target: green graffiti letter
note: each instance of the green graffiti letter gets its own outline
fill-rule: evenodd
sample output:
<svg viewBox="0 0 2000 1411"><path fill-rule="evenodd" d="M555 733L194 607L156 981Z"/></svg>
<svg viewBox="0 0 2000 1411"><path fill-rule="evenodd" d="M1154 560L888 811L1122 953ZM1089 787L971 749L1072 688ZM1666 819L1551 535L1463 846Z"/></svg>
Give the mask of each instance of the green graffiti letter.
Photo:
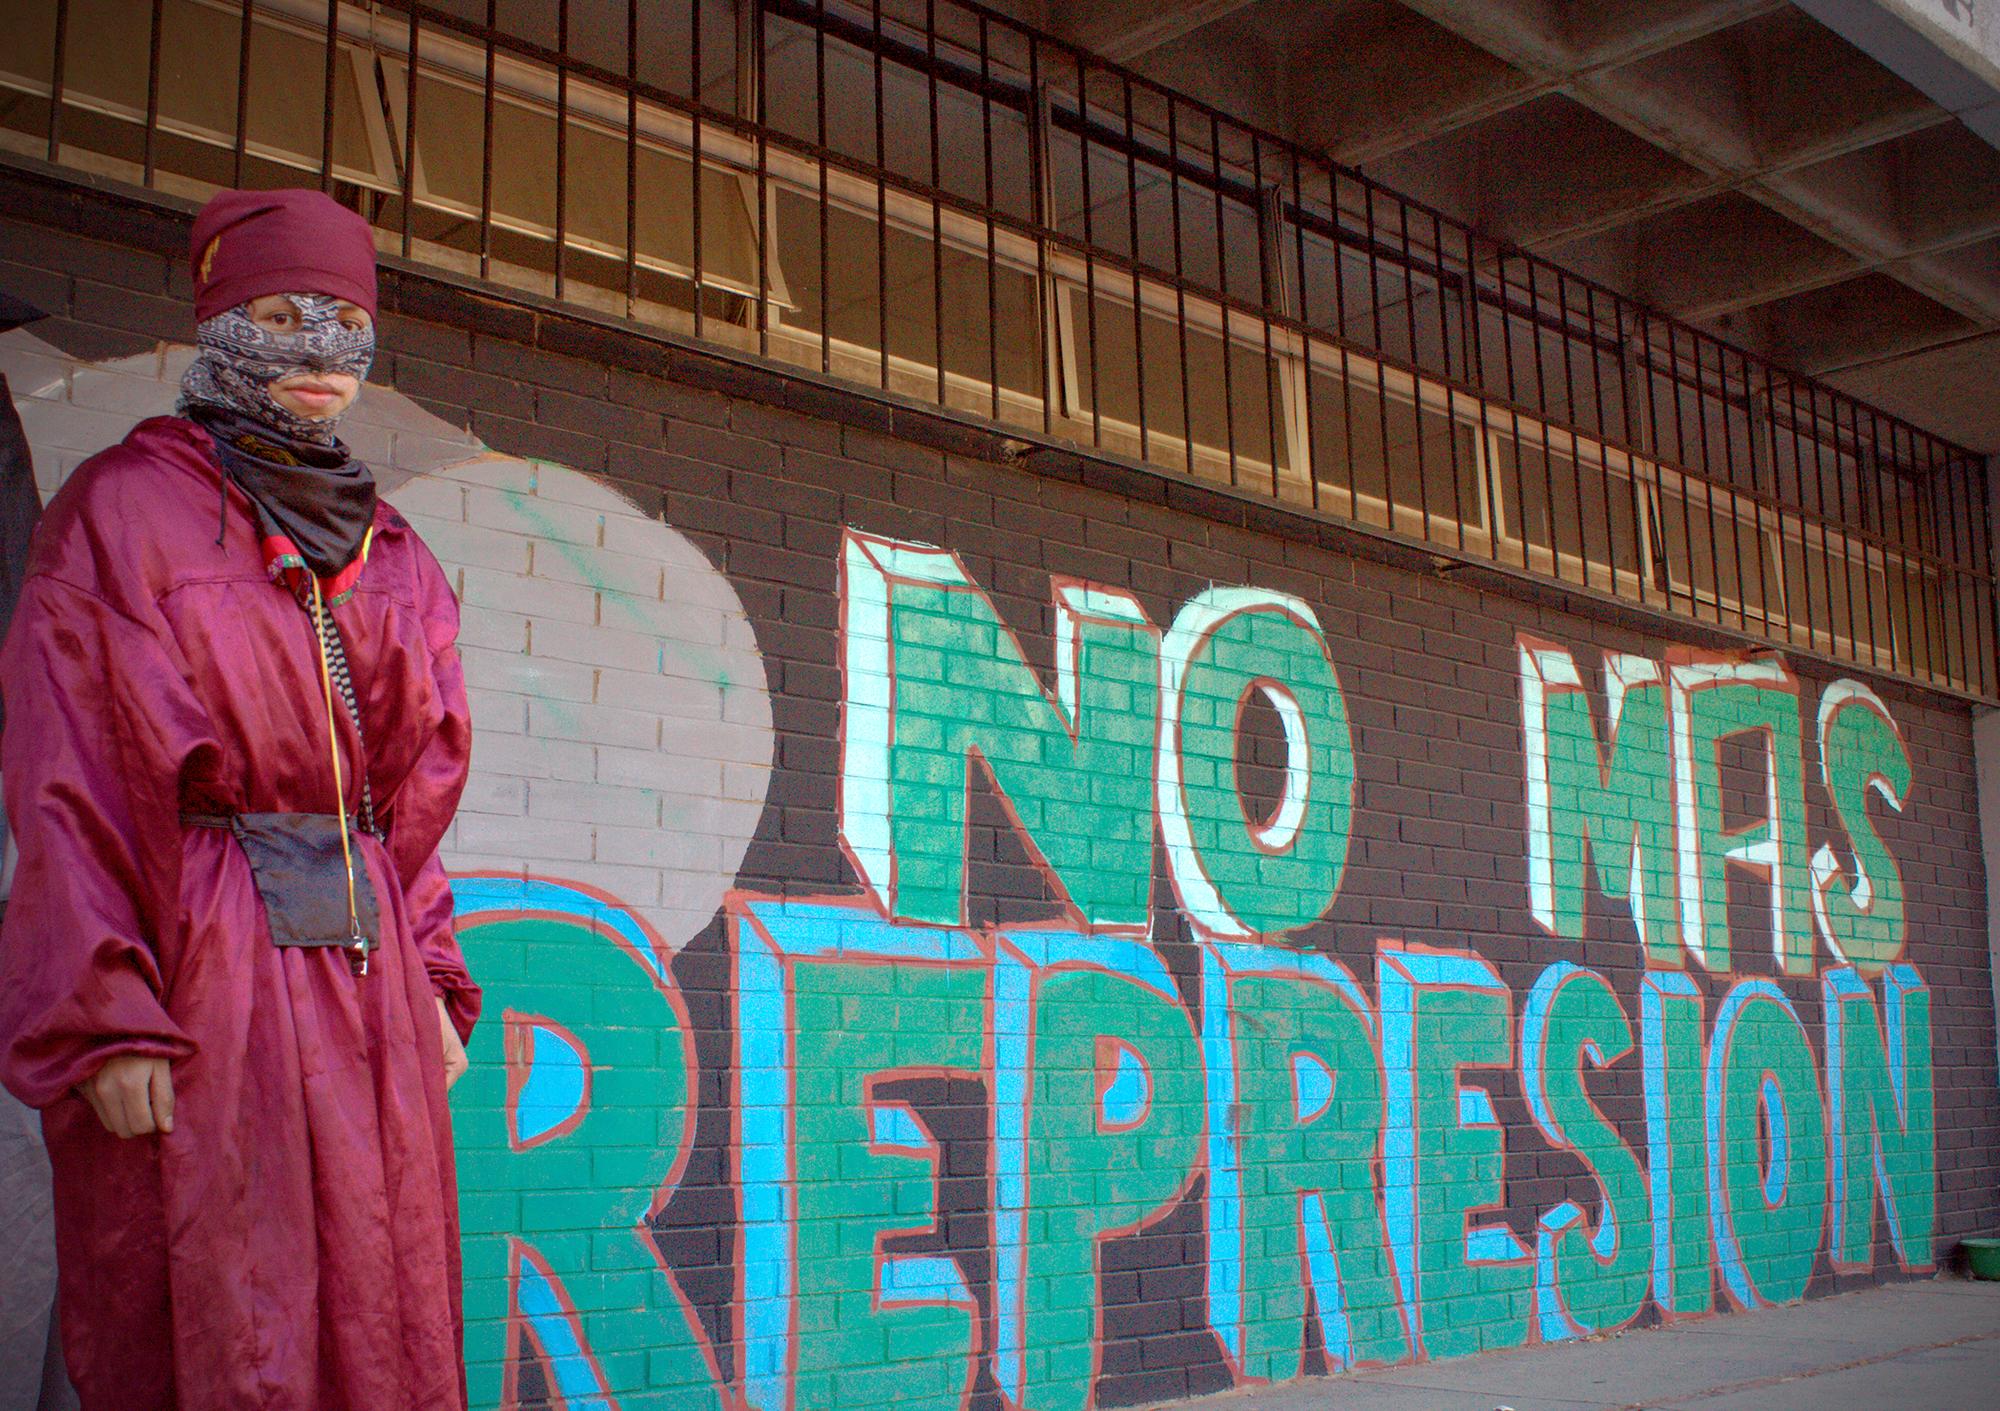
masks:
<svg viewBox="0 0 2000 1411"><path fill-rule="evenodd" d="M996 1204L996 1373L1003 1397L1028 1411L1081 1411L1091 1399L1102 1335L1101 1253L1106 1240L1145 1227L1173 1209L1198 1169L1203 1131L1203 1074L1199 1043L1170 977L1148 947L1131 942L1031 932L1002 932L995 964Z"/></svg>
<svg viewBox="0 0 2000 1411"><path fill-rule="evenodd" d="M1596 972L1561 962L1543 971L1522 1013L1521 1074L1532 1117L1553 1148L1572 1150L1584 1162L1602 1195L1595 1230L1589 1229L1581 1206L1567 1200L1542 1216L1538 1227L1537 1298L1539 1323L1545 1342L1602 1331L1630 1321L1645 1300L1653 1255L1647 1179L1634 1153L1588 1095L1585 1068L1603 1068L1620 1060L1633 1049L1631 1027L1609 983Z"/></svg>
<svg viewBox="0 0 2000 1411"><path fill-rule="evenodd" d="M971 759L981 761L1018 821L1021 839L1045 862L1052 882L1085 928L1142 935L1149 927L1153 831L1151 789L1158 709L1158 636L1134 598L1116 590L1058 580L1055 586L1056 693L1046 695L1015 637L950 552L848 531L843 558L845 717L843 725L842 839L865 883L891 916L948 925L965 920L966 813Z"/></svg>
<svg viewBox="0 0 2000 1411"><path fill-rule="evenodd" d="M1669 666L1669 705L1675 772L1682 940L1690 952L1712 973L1728 973L1732 967L1727 897L1729 867L1741 866L1767 882L1773 952L1786 973L1810 973L1814 962L1797 681L1775 657L1704 656ZM1754 821L1738 831L1725 826L1721 747L1731 736L1761 735L1765 750L1764 777Z"/></svg>
<svg viewBox="0 0 2000 1411"><path fill-rule="evenodd" d="M825 1411L865 1411L892 1405L919 1411L953 1411L969 1393L976 1350L975 1307L951 1254L935 1247L941 1147L897 1085L898 1080L976 1077L982 1065L986 981L983 969L824 960L794 965L797 1321L795 1405Z"/></svg>
<svg viewBox="0 0 2000 1411"><path fill-rule="evenodd" d="M1641 981L1643 1087L1647 1117L1648 1173L1651 1195L1654 1298L1666 1318L1709 1312L1713 1302L1709 1202L1704 1136L1703 1061L1703 1002L1692 978L1682 971L1648 973Z"/></svg>
<svg viewBox="0 0 2000 1411"><path fill-rule="evenodd" d="M1584 937L1585 852L1593 859L1599 890L1627 906L1651 965L1677 967L1682 963L1677 917L1672 790L1661 667L1645 657L1615 654L1604 659L1609 750L1601 746L1592 719L1589 693L1568 651L1524 635L1518 641L1527 786L1529 882L1532 914L1540 926L1557 936L1578 941Z"/></svg>
<svg viewBox="0 0 2000 1411"><path fill-rule="evenodd" d="M581 920L508 917L465 924L459 938L469 964L485 983L484 1018L469 1049L470 1069L451 1094L461 1196L466 1350L472 1406L516 1406L518 1358L533 1355L566 1405L721 1407L714 1368L689 1306L661 1258L648 1224L675 1185L692 1139L696 1071L688 1025L670 974Z"/></svg>
<svg viewBox="0 0 2000 1411"><path fill-rule="evenodd" d="M1163 648L1158 806L1173 883L1187 917L1209 935L1230 938L1273 937L1318 920L1338 893L1349 843L1354 772L1351 736L1344 700L1317 618L1306 603L1288 595L1244 588L1212 588L1191 599L1177 617ZM1285 737L1286 761L1284 795L1268 819L1252 820L1238 789L1241 709L1258 696L1277 713Z"/></svg>
<svg viewBox="0 0 2000 1411"><path fill-rule="evenodd" d="M1510 1066L1514 1055L1511 993L1492 966L1472 952L1384 948L1378 954L1378 993L1386 1089L1384 1158L1385 1213L1405 1298L1419 1329L1420 1351L1437 1358L1520 1344L1528 1336L1533 1256L1504 1222L1472 1223L1475 1215L1504 1205L1505 1137L1487 1089L1462 1082L1464 1068Z"/></svg>
<svg viewBox="0 0 2000 1411"><path fill-rule="evenodd" d="M1241 1194L1241 1372L1274 1383L1298 1377L1302 1370L1308 1287L1314 1292L1322 1343L1330 1366L1400 1362L1410 1355L1374 1176L1383 1116L1381 1076L1369 1016L1346 991L1306 978L1252 973L1229 981L1228 1004L1237 1090L1233 1111Z"/></svg>
<svg viewBox="0 0 2000 1411"><path fill-rule="evenodd" d="M1823 780L1850 842L1856 868L1850 883L1829 844L1820 846L1812 862L1814 918L1830 951L1867 975L1874 975L1901 956L1906 938L1902 877L1896 863L1867 814L1867 797L1873 792L1893 811L1900 812L1912 781L1908 752L1888 708L1872 690L1850 679L1829 686L1821 700L1818 725Z"/></svg>
<svg viewBox="0 0 2000 1411"><path fill-rule="evenodd" d="M1842 966L1822 976L1830 1116L1834 1261L1845 1268L1872 1268L1876 1191L1880 1190L1892 1247L1905 1269L1928 1269L1934 1261L1936 1190L1935 1121L1929 991L1913 967L1897 963L1883 977L1883 1005L1880 1017L1870 990L1855 968Z"/></svg>
<svg viewBox="0 0 2000 1411"><path fill-rule="evenodd" d="M1827 1126L1816 1061L1791 1000L1770 980L1745 980L1731 990L1717 1011L1706 1077L1711 1215L1724 1284L1743 1309L1791 1301L1803 1296L1824 1235L1827 1193Z"/></svg>

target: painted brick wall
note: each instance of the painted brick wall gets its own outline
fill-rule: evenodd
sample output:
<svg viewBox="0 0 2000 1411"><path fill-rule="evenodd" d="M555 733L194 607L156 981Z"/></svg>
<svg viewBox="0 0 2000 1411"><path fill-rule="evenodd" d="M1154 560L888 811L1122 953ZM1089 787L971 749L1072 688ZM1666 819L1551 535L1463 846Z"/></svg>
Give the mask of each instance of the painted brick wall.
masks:
<svg viewBox="0 0 2000 1411"><path fill-rule="evenodd" d="M1968 707L1896 684L1768 656L1462 571L1218 493L1075 458L614 331L392 274L377 366L353 439L459 581L479 750L448 858L461 875L462 940L490 995L471 1075L454 1094L465 1192L468 1342L478 1404L785 1407L1121 1405L1366 1362L1448 1355L1825 1293L1929 1270L1959 1236L2000 1221L2000 1107ZM0 182L0 283L60 315L0 349L53 487L79 457L170 400L188 320L180 220L12 176Z"/></svg>

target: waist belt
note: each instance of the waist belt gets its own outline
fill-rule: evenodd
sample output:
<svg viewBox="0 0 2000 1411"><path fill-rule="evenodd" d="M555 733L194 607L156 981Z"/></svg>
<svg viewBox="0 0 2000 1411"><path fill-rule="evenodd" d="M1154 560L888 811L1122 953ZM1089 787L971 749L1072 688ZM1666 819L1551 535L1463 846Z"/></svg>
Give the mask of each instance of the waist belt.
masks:
<svg viewBox="0 0 2000 1411"><path fill-rule="evenodd" d="M281 947L336 947L345 950L353 962L364 963L368 950L379 944L380 910L370 875L363 866L353 880L351 906L349 860L340 815L305 813L255 813L211 814L187 812L180 816L184 826L226 830L236 838L250 864L256 888L263 903L273 943ZM347 831L359 829L358 820Z"/></svg>
<svg viewBox="0 0 2000 1411"><path fill-rule="evenodd" d="M278 817L323 819L330 822L334 820L334 814L214 814L183 811L178 818L183 827L211 828L236 833L239 829L239 821L246 818L265 818ZM362 827L363 819L358 814L348 814L347 819L350 828L365 832L372 831Z"/></svg>

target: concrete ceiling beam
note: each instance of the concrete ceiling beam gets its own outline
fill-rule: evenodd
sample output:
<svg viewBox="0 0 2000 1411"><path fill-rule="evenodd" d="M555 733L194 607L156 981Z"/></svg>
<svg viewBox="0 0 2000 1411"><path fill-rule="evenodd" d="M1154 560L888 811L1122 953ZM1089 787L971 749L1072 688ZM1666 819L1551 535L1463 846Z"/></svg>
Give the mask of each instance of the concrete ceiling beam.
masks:
<svg viewBox="0 0 2000 1411"><path fill-rule="evenodd" d="M1728 337L1766 352L1779 365L1811 376L1905 356L1991 331L1992 324L1972 320L1880 270L1764 305L1729 325Z"/></svg>
<svg viewBox="0 0 2000 1411"><path fill-rule="evenodd" d="M1985 231L1973 233L1961 241L1910 257L1863 263L1848 257L1828 266L1796 265L1789 268L1770 270L1756 265L1757 275L1737 292L1695 303L1680 303L1665 299L1661 305L1667 312L1691 322L1706 323L1723 316L1740 313L1777 300L1829 286L1877 269L1894 273L1900 266L1935 256L1952 254L1987 240L2000 238L2000 225Z"/></svg>
<svg viewBox="0 0 2000 1411"><path fill-rule="evenodd" d="M1602 207L1581 220L1550 225L1516 238L1526 247L1540 252L1615 230L1730 191L1739 191L1764 200L1763 184L1848 154L1931 129L1951 120L1935 110L1871 128L1828 136L1823 145L1803 148L1741 171L1715 160L1711 152L1679 142L1637 120L1619 125L1670 151L1677 158L1705 174L1705 180L1659 191L1621 207ZM1615 101L1601 94L1577 96L1586 106L1609 118ZM1866 261L1881 257L1884 246L1873 241L1857 247L1853 253ZM1851 219L1866 223L1865 205L1850 206ZM1783 197L1773 192L1772 209L1781 209ZM1833 243L1850 244L1852 232ZM1655 109L1651 121L1660 120Z"/></svg>
<svg viewBox="0 0 2000 1411"><path fill-rule="evenodd" d="M1788 0L1693 0L1679 5L1646 3L1641 24L1563 39L1547 32L1524 44L1508 26L1492 24L1486 7L1431 0L1405 0L1407 7L1505 61L1516 74L1516 82L1454 102L1437 103L1415 86L1405 86L1404 111L1359 136L1344 140L1331 135L1315 141L1337 159L1354 164L1377 161L1571 86L1594 72L1620 67L1695 41L1722 29L1784 9ZM1300 118L1302 134L1311 131L1309 115Z"/></svg>
<svg viewBox="0 0 2000 1411"><path fill-rule="evenodd" d="M2000 399L1993 395L1993 368L2000 363L2000 332L1971 335L1888 357L1824 371L1821 376L1833 386L1914 423L1934 429L1965 446L1984 453L2000 452Z"/></svg>
<svg viewBox="0 0 2000 1411"><path fill-rule="evenodd" d="M1056 0L1047 7L1046 23L1053 32L1077 46L1116 63L1130 63L1257 2L1253 0L1194 0L1170 5L1154 0Z"/></svg>
<svg viewBox="0 0 2000 1411"><path fill-rule="evenodd" d="M1621 194L1593 188L1591 201L1547 205L1548 221L1517 221L1503 233L1536 251L1603 233L1730 190L1739 190L1852 256L1859 268L1892 271L1914 289L1962 317L1981 322L2000 318L2000 291L1951 269L1907 258L1900 232L1892 226L1895 201L1856 206L1819 190L1806 174L1819 164L1949 123L1949 116L1926 101L1878 103L1876 112L1844 129L1834 123L1794 133L1794 145L1778 153L1759 154L1736 125L1714 121L1717 92L1683 75L1674 83L1633 65L1596 72L1564 85L1564 91L1593 112L1667 155L1697 179L1645 181L1663 165L1650 159L1634 167L1634 179ZM1483 31L1494 27L1492 17L1464 0L1411 0L1427 12L1482 11L1472 24ZM1469 208L1484 214L1497 208L1494 195L1475 188ZM1508 41L1515 50L1540 47L1549 41L1530 35ZM1534 187L1510 169L1507 182L1514 194Z"/></svg>

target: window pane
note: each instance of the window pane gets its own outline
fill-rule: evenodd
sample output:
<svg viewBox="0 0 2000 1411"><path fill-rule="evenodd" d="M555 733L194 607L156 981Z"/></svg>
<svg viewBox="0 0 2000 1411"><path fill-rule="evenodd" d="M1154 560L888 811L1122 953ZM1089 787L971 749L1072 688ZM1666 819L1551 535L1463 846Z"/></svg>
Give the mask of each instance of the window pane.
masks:
<svg viewBox="0 0 2000 1411"><path fill-rule="evenodd" d="M891 358L934 370L939 354L937 278L942 274L944 368L950 376L989 389L978 394L951 392L952 403L989 415L992 410L990 388L996 370L1001 388L1037 400L1034 420L1039 423L1041 362L1038 301L1033 273L986 260L985 251L935 245L929 234L891 223L884 233L873 214L830 203L825 214L827 237L825 261L830 289L821 290L820 204L813 194L785 189L778 198L779 251L795 307L786 314L786 323L815 339L828 332L841 356L874 355L849 361L847 374L876 382L880 374L879 352L885 331ZM878 286L878 251L887 252L886 276ZM1013 415L1018 402L1002 401L1002 417ZM935 396L934 377L923 388L911 388ZM877 289L887 294L886 314Z"/></svg>
<svg viewBox="0 0 2000 1411"><path fill-rule="evenodd" d="M157 97L159 130L153 155L160 170L213 182L227 173L197 148L233 148L237 123L236 76L244 6L207 0L164 0L161 10L161 51ZM64 63L64 144L132 163L142 159L152 30L152 0L70 0ZM260 12L253 23L246 142L249 153L297 171L319 171L326 117L326 40L309 25L294 25ZM331 103L334 171L343 179L387 190L394 184L383 158L384 131L371 58L343 41L334 67ZM0 68L21 83L46 84L52 54L54 6L18 5L19 39L10 34ZM46 103L34 109L45 125ZM105 35L124 36L122 42L103 42Z"/></svg>

